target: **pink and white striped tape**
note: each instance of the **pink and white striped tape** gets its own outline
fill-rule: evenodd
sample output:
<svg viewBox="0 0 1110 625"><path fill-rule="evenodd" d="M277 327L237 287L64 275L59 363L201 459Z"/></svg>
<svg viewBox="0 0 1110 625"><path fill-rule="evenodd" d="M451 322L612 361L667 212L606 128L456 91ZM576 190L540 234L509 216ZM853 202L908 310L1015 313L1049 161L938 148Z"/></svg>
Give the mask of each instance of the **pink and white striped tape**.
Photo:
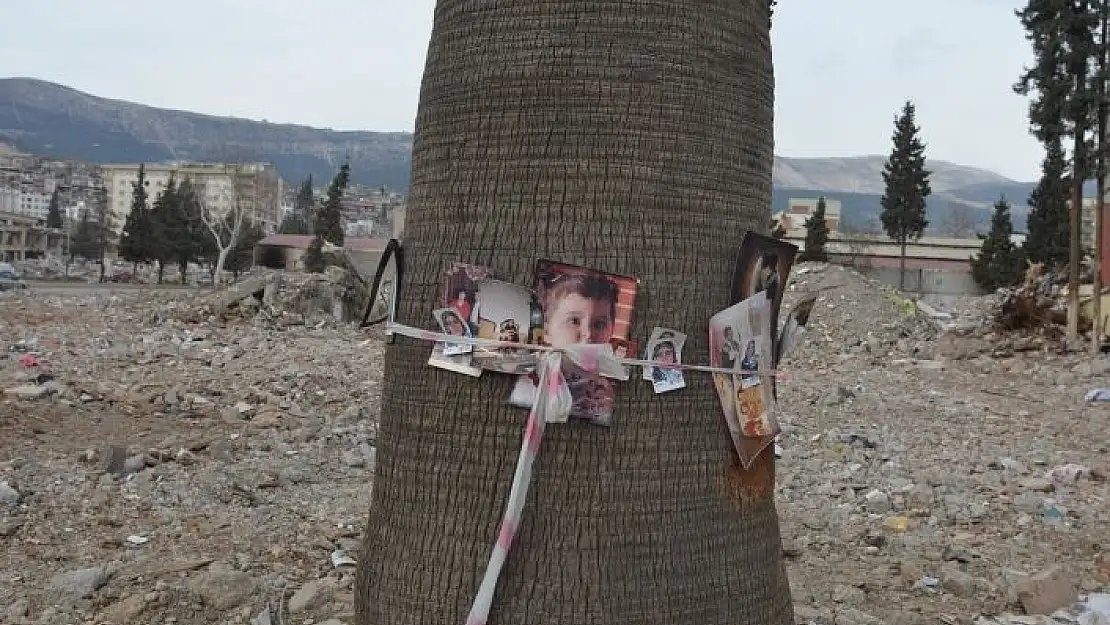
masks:
<svg viewBox="0 0 1110 625"><path fill-rule="evenodd" d="M387 332L427 341L468 344L482 349L514 348L544 353L537 363L537 392L529 414L507 503L496 542L467 620L467 625L486 625L499 577L516 534L529 490L534 462L538 454L546 424L566 422L571 410L573 400L562 372L562 361L565 357L586 372L626 381L630 377L625 366L655 367L664 366L690 371L731 374L752 372L693 365L672 365L644 360L617 358L608 344L582 344L559 348L447 335L389 322Z"/></svg>

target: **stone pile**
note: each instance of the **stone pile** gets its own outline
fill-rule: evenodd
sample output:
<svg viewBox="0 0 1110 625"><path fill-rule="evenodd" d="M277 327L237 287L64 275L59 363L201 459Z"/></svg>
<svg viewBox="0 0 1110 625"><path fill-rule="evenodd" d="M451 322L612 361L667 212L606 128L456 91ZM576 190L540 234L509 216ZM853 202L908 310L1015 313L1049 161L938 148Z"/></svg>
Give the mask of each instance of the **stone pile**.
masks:
<svg viewBox="0 0 1110 625"><path fill-rule="evenodd" d="M926 315L850 271L813 265L814 270L797 275L789 300L806 291L821 290L807 333L789 362L779 389L784 455L779 463L778 502L794 598L801 605L799 622L863 624L969 623L1016 613L1011 622L1037 624L1110 583L1110 543L1104 529L1109 519L1104 407L1083 402L1084 394L1110 366L1106 359L1011 350L995 355L986 340L949 331L935 339L936 325ZM986 348L960 354L959 345L982 341ZM953 309L982 310L979 304L967 303ZM960 315L953 313L950 324L963 325Z"/></svg>

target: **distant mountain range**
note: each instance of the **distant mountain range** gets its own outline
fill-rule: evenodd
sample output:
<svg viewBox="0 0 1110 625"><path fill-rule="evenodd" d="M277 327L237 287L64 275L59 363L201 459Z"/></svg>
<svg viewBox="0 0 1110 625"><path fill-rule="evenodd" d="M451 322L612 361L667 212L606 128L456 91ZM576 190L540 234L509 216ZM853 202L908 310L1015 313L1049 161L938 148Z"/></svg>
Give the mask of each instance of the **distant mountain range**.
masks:
<svg viewBox="0 0 1110 625"><path fill-rule="evenodd" d="M286 180L298 181L311 174L320 185L331 178L345 158L350 157L354 182L407 189L411 164L412 135L408 133L350 132L215 116L159 108L93 96L65 86L33 79L0 79L0 141L24 152L96 162L156 162L172 160L249 160L273 162ZM773 209L784 210L790 197L829 197L842 201L842 221L864 227L875 222L880 210L882 155L840 158L775 158ZM1002 195L1014 204L1016 228L1025 226L1026 200L1035 184L1015 181L987 170L931 160L933 195L929 200L929 214L934 226L941 224L956 205L968 208L981 229L989 223L990 205Z"/></svg>

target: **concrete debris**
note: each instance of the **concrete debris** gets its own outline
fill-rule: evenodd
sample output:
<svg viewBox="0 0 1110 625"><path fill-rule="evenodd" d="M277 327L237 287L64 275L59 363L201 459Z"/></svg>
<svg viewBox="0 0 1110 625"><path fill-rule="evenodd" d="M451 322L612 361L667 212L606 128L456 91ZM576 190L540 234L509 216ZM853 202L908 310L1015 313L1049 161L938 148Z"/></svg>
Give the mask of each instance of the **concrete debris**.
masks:
<svg viewBox="0 0 1110 625"><path fill-rule="evenodd" d="M1069 606L1078 600L1078 586L1064 566L1057 565L1045 571L1029 577L1021 581L1016 588L1016 595L1026 614L1036 615L1040 614L1049 615L1061 608Z"/></svg>
<svg viewBox="0 0 1110 625"><path fill-rule="evenodd" d="M55 575L51 580L48 588L56 597L69 600L77 600L91 598L95 592L104 586L111 577L111 572L105 567L91 567L66 572Z"/></svg>
<svg viewBox="0 0 1110 625"><path fill-rule="evenodd" d="M353 561L373 554L359 553L375 465L383 347L381 330L361 331L341 320L360 315L358 276L335 269L317 276L259 272L221 288L117 284L41 287L0 299L0 313L20 323L0 326L0 371L7 389L31 383L30 376L50 375L58 392L31 400L0 397L0 479L19 494L16 505L0 504L0 543L9 575L0 576L0 606L15 606L14 623L247 623L299 611L289 622L353 622ZM820 293L803 339L781 369L779 417L783 427L776 499L798 621L836 625L1008 623L1049 616L1024 614L1020 587L1055 564L1066 568L1075 599L1095 596L1110 583L1104 403L1082 401L1102 361L1058 352L1041 334L998 331L990 316L998 296L919 302L836 265L803 263L787 289L783 318L801 294ZM1043 591L1027 591L1023 597L1047 600L1057 588L1048 577ZM88 572L54 584L56 576L89 569L115 572L106 578ZM20 366L21 353L35 353L37 367Z"/></svg>
<svg viewBox="0 0 1110 625"><path fill-rule="evenodd" d="M20 492L5 481L0 481L0 504L8 506L15 506L19 504L22 498Z"/></svg>

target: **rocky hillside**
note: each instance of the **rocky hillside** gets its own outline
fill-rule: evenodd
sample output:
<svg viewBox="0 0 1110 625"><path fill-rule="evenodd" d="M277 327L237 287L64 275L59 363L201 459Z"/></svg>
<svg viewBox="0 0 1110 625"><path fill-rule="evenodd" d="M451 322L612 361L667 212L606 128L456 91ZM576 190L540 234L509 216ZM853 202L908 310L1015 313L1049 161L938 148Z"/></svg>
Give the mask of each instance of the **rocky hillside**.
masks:
<svg viewBox="0 0 1110 625"><path fill-rule="evenodd" d="M407 186L412 138L409 133L343 132L284 124L275 124L155 108L129 102L99 98L63 86L41 81L17 78L0 80L0 139L22 151L103 163L177 160L255 160L273 162L285 178L298 181L311 173L318 180L329 180L349 154L355 180L369 184L384 184L397 187Z"/></svg>
<svg viewBox="0 0 1110 625"><path fill-rule="evenodd" d="M410 133L345 132L154 108L129 102L96 97L61 85L30 79L0 79L0 141L23 151L97 162L128 162L176 160L257 160L274 162L285 179L296 182L311 173L318 181L329 180L345 157L350 156L354 181L370 185L383 184L399 188L408 187L412 138ZM775 209L783 209L788 198L824 195L842 200L847 220L862 224L873 222L878 213L878 198L882 191L883 155L839 158L775 158ZM973 206L985 226L988 220L990 203L1003 194L1015 204L1017 225L1024 225L1022 207L1033 184L1016 182L987 170L930 160L934 193L930 206L933 222L939 222L953 203Z"/></svg>

